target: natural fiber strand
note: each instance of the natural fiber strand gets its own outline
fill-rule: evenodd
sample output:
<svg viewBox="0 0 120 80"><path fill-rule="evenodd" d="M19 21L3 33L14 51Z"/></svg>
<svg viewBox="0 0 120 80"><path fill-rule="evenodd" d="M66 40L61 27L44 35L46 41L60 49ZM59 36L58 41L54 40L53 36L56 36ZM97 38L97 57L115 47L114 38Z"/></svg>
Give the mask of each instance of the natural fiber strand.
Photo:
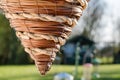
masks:
<svg viewBox="0 0 120 80"><path fill-rule="evenodd" d="M1 8L5 11L5 15L10 21L10 23L11 27L15 29L17 37L21 40L21 44L24 46L25 50L31 57L34 60L37 67L41 74L43 75L48 71L50 70L52 63L55 59L56 54L59 50L61 45L63 45L70 34L72 30L72 27L76 25L78 20L81 16L83 11L86 7L87 5L87 1L85 0L0 0L0 8Z"/></svg>

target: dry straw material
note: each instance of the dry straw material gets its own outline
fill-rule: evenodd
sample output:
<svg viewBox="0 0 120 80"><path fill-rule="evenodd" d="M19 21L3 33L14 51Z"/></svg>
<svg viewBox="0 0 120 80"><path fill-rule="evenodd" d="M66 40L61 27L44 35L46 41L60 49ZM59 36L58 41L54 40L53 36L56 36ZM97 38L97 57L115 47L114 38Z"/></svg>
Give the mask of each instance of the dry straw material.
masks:
<svg viewBox="0 0 120 80"><path fill-rule="evenodd" d="M83 10L85 9L87 5L87 1L85 0L0 0L0 8L2 8L4 10L5 16L9 19L11 27L15 29L17 37L21 40L22 45L24 46L25 50L31 57L34 60L37 67L41 74L44 75L51 67L51 65L55 58L56 54L59 50L61 45L63 45L70 34L73 26L75 25L82 14Z"/></svg>

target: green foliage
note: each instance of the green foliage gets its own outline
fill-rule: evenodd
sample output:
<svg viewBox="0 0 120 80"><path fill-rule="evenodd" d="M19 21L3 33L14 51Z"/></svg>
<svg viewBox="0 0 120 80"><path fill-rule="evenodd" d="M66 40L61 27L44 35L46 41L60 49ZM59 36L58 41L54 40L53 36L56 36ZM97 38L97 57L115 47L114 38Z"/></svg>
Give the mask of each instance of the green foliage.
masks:
<svg viewBox="0 0 120 80"><path fill-rule="evenodd" d="M10 28L9 22L2 13L1 15L0 13L0 64L25 64L29 62L29 60L27 59L29 59L27 55L23 50L22 46L20 45L20 41L16 38L15 33L15 31L14 30Z"/></svg>

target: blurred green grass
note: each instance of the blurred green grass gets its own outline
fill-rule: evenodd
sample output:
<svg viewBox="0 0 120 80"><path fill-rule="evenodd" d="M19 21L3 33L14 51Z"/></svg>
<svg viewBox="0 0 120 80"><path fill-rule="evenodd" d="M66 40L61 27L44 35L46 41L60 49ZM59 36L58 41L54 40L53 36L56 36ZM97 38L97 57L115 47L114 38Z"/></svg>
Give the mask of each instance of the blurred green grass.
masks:
<svg viewBox="0 0 120 80"><path fill-rule="evenodd" d="M15 65L11 66L0 66L0 80L53 80L54 75L60 72L66 72L72 74L73 74L74 68L74 66L68 65L53 65L51 70L45 75L47 76L40 76L38 71L37 70L34 65L22 65L18 66L20 65L16 66L18 65L14 66ZM94 80L120 80L120 65L101 65L99 68L99 73L100 71L101 78L97 79L91 79ZM79 79L77 80L81 80L80 79L82 72L82 66L79 67L79 72L78 77Z"/></svg>

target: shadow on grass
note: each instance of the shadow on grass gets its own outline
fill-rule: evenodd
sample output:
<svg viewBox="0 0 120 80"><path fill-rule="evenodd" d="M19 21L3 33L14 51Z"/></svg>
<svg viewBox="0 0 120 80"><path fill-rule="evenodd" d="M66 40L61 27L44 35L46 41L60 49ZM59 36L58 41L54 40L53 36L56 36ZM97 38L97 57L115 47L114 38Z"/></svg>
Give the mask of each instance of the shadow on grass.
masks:
<svg viewBox="0 0 120 80"><path fill-rule="evenodd" d="M99 74L101 74L101 78L97 79L92 79L95 80L120 80L120 71L116 72L118 71L114 72L113 71L111 72L103 72Z"/></svg>
<svg viewBox="0 0 120 80"><path fill-rule="evenodd" d="M101 74L105 75L109 75L118 74L120 75L120 69L119 71L115 71L107 72L102 72Z"/></svg>
<svg viewBox="0 0 120 80"><path fill-rule="evenodd" d="M93 79L91 80L120 80L120 78L116 78L104 77L105 78L101 78L97 79L99 78ZM80 80L80 78L76 79L79 80Z"/></svg>
<svg viewBox="0 0 120 80"><path fill-rule="evenodd" d="M94 80L120 80L120 78L116 78L104 77L105 78L93 79Z"/></svg>
<svg viewBox="0 0 120 80"><path fill-rule="evenodd" d="M41 76L38 74L34 74L26 75L28 74L24 75L15 75L7 77L3 76L5 77L0 77L0 80L53 80L53 74L50 74L45 76Z"/></svg>

